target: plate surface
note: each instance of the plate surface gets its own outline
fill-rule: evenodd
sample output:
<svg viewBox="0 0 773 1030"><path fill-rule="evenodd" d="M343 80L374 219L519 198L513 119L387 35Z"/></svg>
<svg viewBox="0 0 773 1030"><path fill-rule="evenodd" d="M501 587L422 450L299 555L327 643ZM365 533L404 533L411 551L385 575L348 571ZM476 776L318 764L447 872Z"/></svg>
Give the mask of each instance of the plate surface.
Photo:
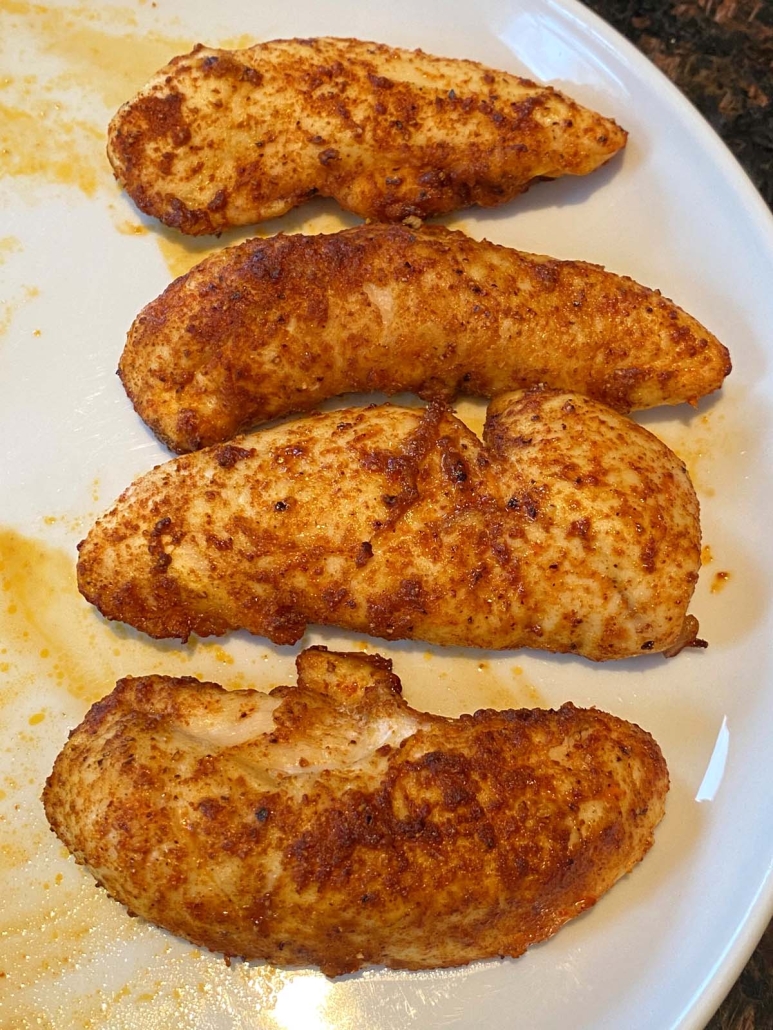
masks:
<svg viewBox="0 0 773 1030"><path fill-rule="evenodd" d="M624 41L578 4L545 0L393 0L388 4L287 0L280 4L171 0L127 6L90 1L73 6L0 0L0 303L0 716L4 730L0 756L0 1026L302 1030L460 1026L641 1030L702 1027L729 988L771 915L773 662L771 599L771 328L773 321L773 227L767 210L724 147L676 90ZM288 972L221 960L127 916L69 858L47 828L38 795L68 731L123 673L197 674L230 685L292 683L295 648L277 648L239 634L214 643L160 644L104 622L80 599L74 585L75 543L133 477L168 456L136 418L114 373L126 330L137 311L210 248L236 239L185 241L140 215L114 185L104 154L104 130L111 113L170 57L197 42L235 46L280 36L349 35L482 61L551 83L617 120L631 132L624 156L588 179L543 184L500 210L464 213L447 221L471 234L522 249L598 262L661 290L703 321L731 348L735 369L721 395L699 406L639 417L685 458L702 502L705 562L692 608L711 647L666 661L656 655L606 666L528 652L497 654L378 642L329 632L312 633L304 640L389 653L413 706L451 714L483 707L594 705L640 723L660 741L673 777L667 814L648 859L589 912L517 961L481 963L461 970L412 974L375 970L331 982L311 971ZM259 228L262 235L284 230L329 231L356 221L321 202ZM465 403L459 411L475 428L483 406Z"/></svg>

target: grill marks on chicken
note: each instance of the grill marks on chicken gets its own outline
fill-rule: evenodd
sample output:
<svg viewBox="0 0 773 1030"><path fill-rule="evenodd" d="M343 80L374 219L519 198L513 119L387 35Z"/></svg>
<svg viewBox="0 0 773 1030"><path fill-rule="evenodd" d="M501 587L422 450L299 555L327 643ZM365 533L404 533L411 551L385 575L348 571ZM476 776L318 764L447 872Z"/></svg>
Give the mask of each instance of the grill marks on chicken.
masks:
<svg viewBox="0 0 773 1030"><path fill-rule="evenodd" d="M731 367L727 351L702 325L658 293L594 265L522 253L437 227L416 232L402 226L369 225L330 235L294 235L252 240L214 255L178 280L141 312L131 328L118 372L138 413L162 440L179 453L221 442L259 422L312 408L326 398L347 392L412 390L427 400L450 400L459 393L487 396L540 383L585 393L621 411L696 400L721 386Z"/></svg>
<svg viewBox="0 0 773 1030"><path fill-rule="evenodd" d="M263 694L253 690L226 691L215 684L157 676L121 680L111 694L93 707L57 759L42 800L55 833L107 891L135 913L211 951L288 966L312 964L332 976L374 964L413 969L455 965L497 956L517 956L587 908L644 857L664 810L669 774L656 742L639 727L596 710L486 711L451 719L416 712L401 699L399 681L383 657L332 653L314 647L298 657L298 685Z"/></svg>
<svg viewBox="0 0 773 1030"><path fill-rule="evenodd" d="M390 639L406 638L495 649L529 647L580 654L599 660L667 650L693 641L698 623L687 612L700 564L699 505L683 463L656 437L617 413L580 395L538 390L501 396L490 405L483 442L441 406L421 410L386 406L320 413L170 461L139 478L96 524L79 547L79 589L107 618L122 620L156 637L221 634L240 627L284 644L299 640L309 623L329 624Z"/></svg>
<svg viewBox="0 0 773 1030"><path fill-rule="evenodd" d="M234 52L197 46L190 54L176 57L113 117L108 133L108 156L118 180L143 211L188 234L203 234L276 217L317 194L335 198L345 209L383 222L430 216L473 205L492 206L506 202L540 178L585 174L600 166L625 145L626 133L614 123L550 88L470 61L441 58L354 39L317 38L272 41Z"/></svg>

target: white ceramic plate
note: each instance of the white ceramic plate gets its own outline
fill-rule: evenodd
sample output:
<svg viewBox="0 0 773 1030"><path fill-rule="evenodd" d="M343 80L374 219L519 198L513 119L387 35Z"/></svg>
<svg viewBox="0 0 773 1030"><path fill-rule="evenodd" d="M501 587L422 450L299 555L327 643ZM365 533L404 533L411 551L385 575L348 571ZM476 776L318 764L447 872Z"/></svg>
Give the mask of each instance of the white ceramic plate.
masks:
<svg viewBox="0 0 773 1030"><path fill-rule="evenodd" d="M0 224L0 441L0 719L0 1025L17 1029L29 1026L252 1028L297 1030L460 1026L641 1030L702 1027L744 964L771 913L773 663L771 613L771 327L773 323L773 233L768 212L723 146L669 83L618 36L572 0L478 0L477 4L432 0L251 3L162 0L129 8L91 0L72 8L7 0L0 3ZM215 643L164 646L103 622L78 597L73 584L74 543L131 478L167 456L134 415L113 372L132 316L213 242L184 242L139 215L113 184L102 150L108 116L164 61L197 40L211 44L313 34L353 35L482 61L552 83L620 121L632 134L623 158L586 180L544 184L499 211L465 213L453 221L473 235L530 250L599 262L662 290L705 322L730 346L736 368L721 396L699 407L641 417L687 460L701 498L707 560L692 607L711 648L666 661L654 656L597 668L579 659L525 653L497 655L378 643L324 632L306 638L389 652L413 705L451 713L486 706L592 704L641 723L660 740L673 780L667 815L648 859L588 913L517 961L483 963L457 971L418 974L371 971L331 982L313 971L285 972L221 960L129 917L76 867L47 829L38 795L69 728L125 673L184 672L267 688L292 680L293 650L237 635ZM354 221L319 203L260 229L332 229ZM462 407L474 425L481 407Z"/></svg>

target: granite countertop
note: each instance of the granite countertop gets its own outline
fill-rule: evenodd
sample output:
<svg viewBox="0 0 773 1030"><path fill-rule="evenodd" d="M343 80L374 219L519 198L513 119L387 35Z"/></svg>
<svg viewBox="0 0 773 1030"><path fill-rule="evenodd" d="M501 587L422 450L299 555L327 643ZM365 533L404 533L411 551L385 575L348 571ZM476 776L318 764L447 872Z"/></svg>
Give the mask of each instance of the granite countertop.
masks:
<svg viewBox="0 0 773 1030"><path fill-rule="evenodd" d="M773 0L697 0L691 3L672 0L585 0L586 6L598 13L630 40L682 90L724 140L740 162L769 206L773 209Z"/></svg>
<svg viewBox="0 0 773 1030"><path fill-rule="evenodd" d="M675 0L585 0L586 5L604 18L630 40L682 90L729 146L769 206L773 209L773 0L697 0L688 3ZM770 1030L773 1026L773 926L772 922L735 985L706 1030Z"/></svg>

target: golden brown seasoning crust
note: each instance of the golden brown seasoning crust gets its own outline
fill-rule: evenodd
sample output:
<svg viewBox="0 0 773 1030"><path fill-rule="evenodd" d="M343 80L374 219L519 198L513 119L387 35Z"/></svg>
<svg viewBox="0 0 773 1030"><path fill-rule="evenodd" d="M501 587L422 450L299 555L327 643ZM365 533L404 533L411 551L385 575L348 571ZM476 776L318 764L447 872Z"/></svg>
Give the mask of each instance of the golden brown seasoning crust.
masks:
<svg viewBox="0 0 773 1030"><path fill-rule="evenodd" d="M79 548L79 589L107 618L122 620L156 637L206 636L243 628L282 644L296 642L310 623L329 624L390 639L406 638L498 649L528 646L604 660L683 646L694 639L698 624L686 614L700 565L699 505L683 463L657 438L623 416L580 395L540 390L502 396L490 405L483 443L440 405L424 411L386 406L321 413L173 460L140 477L92 529Z"/></svg>
<svg viewBox="0 0 773 1030"><path fill-rule="evenodd" d="M130 911L213 951L285 966L316 965L331 977L373 964L412 969L458 965L495 956L517 956L587 908L645 856L664 811L669 772L656 742L641 728L605 713L566 705L557 711L481 711L455 720L419 713L405 704L390 662L376 656L337 654L315 647L298 656L298 687L279 687L268 695L252 690L226 691L214 684L159 676L120 680L112 694L93 707L57 759L42 799L52 828L80 862Z"/></svg>
<svg viewBox="0 0 773 1030"><path fill-rule="evenodd" d="M585 393L622 411L696 400L720 387L731 366L727 350L703 326L657 292L594 265L522 253L437 227L417 232L402 226L371 225L320 236L292 235L253 240L215 254L173 284L142 311L131 327L118 372L139 414L172 449L183 452L227 440L260 421L312 408L325 398L352 391L415 392L427 400L450 400L459 393L489 395L541 383Z"/></svg>
<svg viewBox="0 0 773 1030"><path fill-rule="evenodd" d="M114 116L108 132L108 156L118 180L141 209L185 233L202 234L276 217L317 194L335 198L345 209L384 222L430 216L472 205L495 206L511 199L537 179L589 173L626 145L625 131L553 89L470 61L449 59L352 39L317 38L272 41L234 52L198 46L189 54L175 58Z"/></svg>

